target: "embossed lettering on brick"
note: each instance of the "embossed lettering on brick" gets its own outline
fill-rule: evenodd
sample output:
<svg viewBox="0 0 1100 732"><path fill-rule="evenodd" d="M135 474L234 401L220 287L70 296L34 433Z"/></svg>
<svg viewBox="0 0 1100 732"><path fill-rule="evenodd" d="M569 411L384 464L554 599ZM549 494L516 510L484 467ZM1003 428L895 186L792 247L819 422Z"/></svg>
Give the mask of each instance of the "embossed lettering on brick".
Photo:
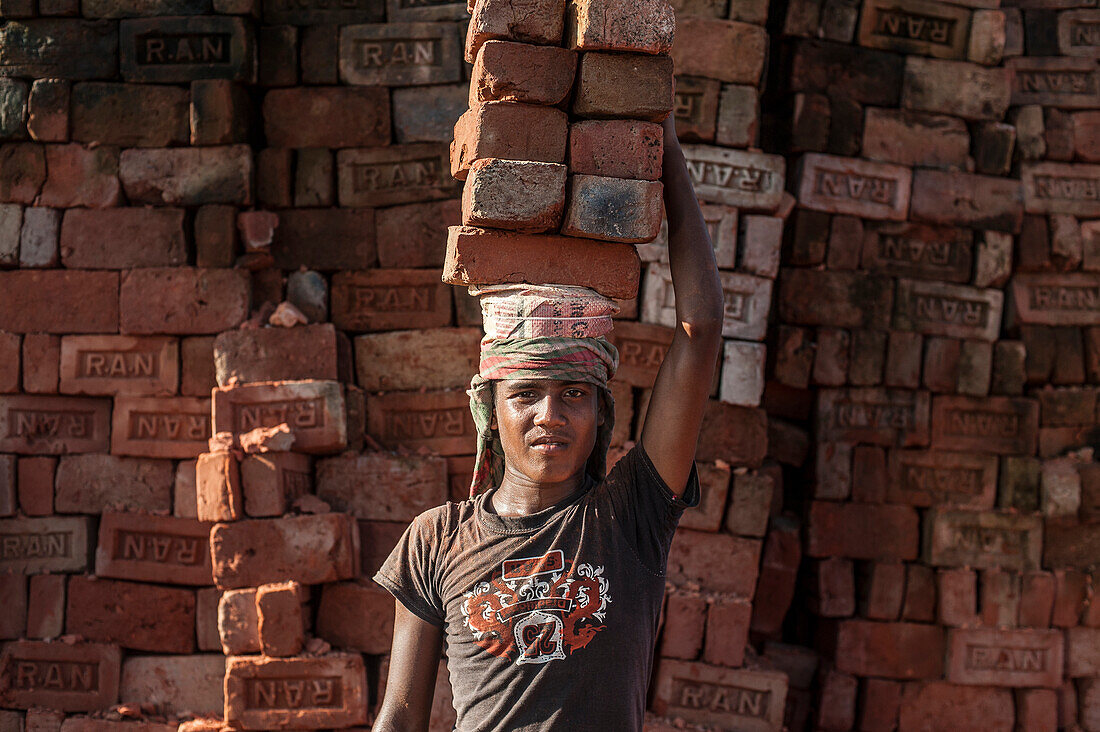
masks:
<svg viewBox="0 0 1100 732"><path fill-rule="evenodd" d="M774 671L724 668L703 664L662 659L658 671L653 709L657 714L725 728L763 732L782 728L788 681L785 674Z"/></svg>
<svg viewBox="0 0 1100 732"><path fill-rule="evenodd" d="M948 631L947 679L953 683L1013 687L1038 687L1057 688L1063 681L1064 634L1061 630L1031 629L956 628Z"/></svg>
<svg viewBox="0 0 1100 732"><path fill-rule="evenodd" d="M94 452L107 452L111 405L110 400L84 397L59 397L27 395L0 396L0 451L24 454L56 454Z"/></svg>
<svg viewBox="0 0 1100 732"><path fill-rule="evenodd" d="M248 82L252 79L255 53L251 27L241 18L225 16L165 17L121 20L119 30L120 59L119 66L122 75L127 81L184 82L199 79L228 79Z"/></svg>
<svg viewBox="0 0 1100 732"><path fill-rule="evenodd" d="M1000 290L978 288L923 280L899 279L896 292L893 327L898 330L916 331L924 334L995 341L999 335L1003 303L1003 294Z"/></svg>
<svg viewBox="0 0 1100 732"><path fill-rule="evenodd" d="M970 11L955 6L921 0L864 0L858 36L859 45L902 53L920 54L943 59L965 59L970 26Z"/></svg>
<svg viewBox="0 0 1100 732"><path fill-rule="evenodd" d="M346 149L337 152L337 164L339 199L342 206L384 206L445 198L454 194L458 189L449 172L449 154L445 145L431 143L422 143L369 149Z"/></svg>
<svg viewBox="0 0 1100 732"><path fill-rule="evenodd" d="M923 561L935 566L966 567L981 569L997 567L1018 571L1038 569L1042 550L1042 517L1005 511L980 511L932 508L924 520Z"/></svg>
<svg viewBox="0 0 1100 732"><path fill-rule="evenodd" d="M1100 107L1100 69L1092 59L1069 57L1021 57L1007 59L1005 65L1014 72L1011 102L1013 106L1036 104L1075 109Z"/></svg>
<svg viewBox="0 0 1100 732"><path fill-rule="evenodd" d="M165 337L106 336L63 336L61 340L60 392L72 394L150 396L174 394L177 390L179 378L179 348L177 339Z"/></svg>
<svg viewBox="0 0 1100 732"><path fill-rule="evenodd" d="M908 214L912 174L909 168L886 163L808 152L799 162L798 201L802 207L830 213L847 214L869 219L904 220Z"/></svg>
<svg viewBox="0 0 1100 732"><path fill-rule="evenodd" d="M213 585L209 540L209 534L213 524L192 519L131 513L104 512L100 520L98 545L96 551L96 576L139 581L200 586Z"/></svg>
<svg viewBox="0 0 1100 732"><path fill-rule="evenodd" d="M822 389L818 391L817 422L817 439L826 442L867 442L880 445L917 446L927 445L929 440L929 417L930 393L923 391L908 391L871 388L849 388L845 389Z"/></svg>
<svg viewBox="0 0 1100 732"><path fill-rule="evenodd" d="M894 503L905 503L920 507L947 505L980 509L992 509L996 499L998 462L996 456L971 453L927 450L892 450L889 457L889 481L887 485L887 501Z"/></svg>
<svg viewBox="0 0 1100 732"><path fill-rule="evenodd" d="M922 278L961 283L969 282L973 261L973 233L970 229L931 226L913 223L886 223L867 227L862 255L863 268L904 277Z"/></svg>
<svg viewBox="0 0 1100 732"><path fill-rule="evenodd" d="M66 643L21 640L4 644L0 660L0 667L7 681L0 693L0 706L23 709L46 707L60 711L75 712L95 711L107 708L118 702L120 666L120 652L118 646L98 643Z"/></svg>
<svg viewBox="0 0 1100 732"><path fill-rule="evenodd" d="M1038 163L1022 163L1021 176L1024 191L1025 208L1028 213L1067 214L1086 217L1100 216L1100 165L1042 162Z"/></svg>
<svg viewBox="0 0 1100 732"><path fill-rule="evenodd" d="M1091 273L1067 273L1059 274L1037 273L1021 273L1014 276L1009 286L1013 318L1015 323L1058 326L1076 326L1100 325L1100 277Z"/></svg>
<svg viewBox="0 0 1100 732"><path fill-rule="evenodd" d="M178 458L193 458L206 451L211 434L210 399L191 397L117 397L115 403L112 421L111 450L112 454L145 457Z"/></svg>
<svg viewBox="0 0 1100 732"><path fill-rule="evenodd" d="M349 26L341 30L339 45L339 68L342 81L355 85L398 86L455 82L462 79L462 60L457 23L396 23Z"/></svg>
<svg viewBox="0 0 1100 732"><path fill-rule="evenodd" d="M1038 402L1030 399L999 397L976 398L963 396L940 396L933 400L932 419L932 446L939 448L999 454L1033 454L1036 447L1038 431Z"/></svg>
<svg viewBox="0 0 1100 732"><path fill-rule="evenodd" d="M49 517L30 517L0 520L0 570L23 574L82 572L89 568L91 529L91 517L79 516L53 516Z"/></svg>
<svg viewBox="0 0 1100 732"><path fill-rule="evenodd" d="M786 164L781 156L699 145L684 145L684 150L688 171L697 194L706 201L734 206L748 210L773 211L778 207L784 188Z"/></svg>

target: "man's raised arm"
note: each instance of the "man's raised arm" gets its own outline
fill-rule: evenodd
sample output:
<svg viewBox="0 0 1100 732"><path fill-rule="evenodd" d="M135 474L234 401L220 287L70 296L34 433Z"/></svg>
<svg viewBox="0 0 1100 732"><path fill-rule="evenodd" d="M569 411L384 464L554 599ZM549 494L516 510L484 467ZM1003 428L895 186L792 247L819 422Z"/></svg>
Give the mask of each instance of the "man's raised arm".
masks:
<svg viewBox="0 0 1100 732"><path fill-rule="evenodd" d="M709 394L722 341L723 296L710 238L691 183L683 154L677 138L671 114L664 122L663 184L665 209L668 222L668 247L677 321L674 338L661 366L653 390L641 436L641 442L661 476L674 493L681 494L690 474L704 408Z"/></svg>

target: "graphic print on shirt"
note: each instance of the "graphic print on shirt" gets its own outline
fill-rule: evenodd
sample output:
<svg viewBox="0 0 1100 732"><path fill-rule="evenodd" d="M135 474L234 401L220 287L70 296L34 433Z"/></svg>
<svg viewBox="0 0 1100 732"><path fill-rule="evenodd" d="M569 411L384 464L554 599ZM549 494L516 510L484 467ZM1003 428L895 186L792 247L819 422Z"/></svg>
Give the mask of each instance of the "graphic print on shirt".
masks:
<svg viewBox="0 0 1100 732"><path fill-rule="evenodd" d="M540 664L564 658L587 645L605 626L606 609L611 600L608 582L604 576L604 567L565 560L563 550L553 550L540 556L505 560L489 581L478 582L466 595L462 607L465 626L471 629L476 643L495 656L514 660L516 664Z"/></svg>

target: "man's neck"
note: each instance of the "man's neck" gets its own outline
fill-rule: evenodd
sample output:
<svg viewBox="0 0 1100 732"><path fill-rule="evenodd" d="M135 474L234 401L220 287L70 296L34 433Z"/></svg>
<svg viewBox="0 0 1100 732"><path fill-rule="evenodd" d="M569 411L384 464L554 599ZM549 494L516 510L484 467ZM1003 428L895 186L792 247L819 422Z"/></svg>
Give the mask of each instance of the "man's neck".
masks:
<svg viewBox="0 0 1100 732"><path fill-rule="evenodd" d="M583 485L585 474L583 470L560 483L534 483L524 476L511 474L507 470L499 488L493 492L491 499L494 512L502 516L524 516L534 514L559 502L573 493Z"/></svg>

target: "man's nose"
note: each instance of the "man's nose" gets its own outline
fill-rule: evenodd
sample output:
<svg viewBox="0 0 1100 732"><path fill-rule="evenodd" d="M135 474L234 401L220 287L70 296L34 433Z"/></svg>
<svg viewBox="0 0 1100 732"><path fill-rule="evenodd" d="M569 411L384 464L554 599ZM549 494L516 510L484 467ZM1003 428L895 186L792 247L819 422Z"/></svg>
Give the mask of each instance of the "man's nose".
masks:
<svg viewBox="0 0 1100 732"><path fill-rule="evenodd" d="M535 417L535 424L542 426L564 424L564 413L560 401L553 396L547 395L539 401Z"/></svg>

